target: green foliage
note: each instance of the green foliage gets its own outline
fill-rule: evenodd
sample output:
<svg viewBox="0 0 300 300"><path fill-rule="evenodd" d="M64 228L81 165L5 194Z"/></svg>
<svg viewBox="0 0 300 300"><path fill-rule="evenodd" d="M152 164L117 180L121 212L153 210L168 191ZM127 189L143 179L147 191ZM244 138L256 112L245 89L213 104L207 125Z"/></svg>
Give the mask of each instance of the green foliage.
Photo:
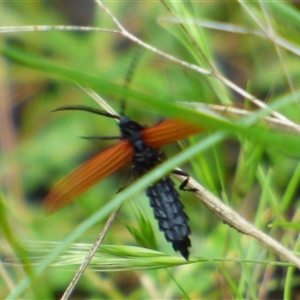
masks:
<svg viewBox="0 0 300 300"><path fill-rule="evenodd" d="M155 236L152 225L148 218L147 218L142 211L138 211L135 215L136 221L137 219L138 228L134 227L134 226L127 222L125 224L127 228L137 243L139 245L146 248L153 249L155 249L154 250L158 248Z"/></svg>
<svg viewBox="0 0 300 300"><path fill-rule="evenodd" d="M111 30L107 32L90 28L84 33L75 28L70 32L65 28L21 27L28 25L68 24L57 5L51 3L22 1L0 3L0 54L1 101L0 110L0 193L1 261L0 298L56 298L64 292L77 268L84 259L110 213L121 205L122 218L115 219L103 242L75 290L74 296L89 298L170 298L200 299L243 298L247 299L296 298L299 279L294 267L261 244L224 224L189 193L181 193L192 231L191 257L188 262L174 252L153 225L153 213L145 202L132 211L126 201L140 199L146 187L178 166L182 166L205 187L260 229L292 251L299 252L299 206L300 156L299 121L299 10L286 1L268 2L257 1L221 2L168 1L135 3L108 2L108 8L117 20L148 45L129 40L124 33L115 33L116 25L100 7L95 5L94 27ZM92 89L116 110L120 112L120 100L126 95L126 114L142 124L152 125L161 117L176 117L204 128L206 132L190 138L182 148L167 146L168 160L114 196L117 189L124 185L125 171L106 179L82 195L79 199L51 217L45 217L42 201L52 186L90 157L111 146L113 142L81 140L78 136L117 135L117 126L113 120L79 113L48 113L58 106L78 104L96 106L87 91L78 86ZM124 87L125 76L137 47L143 52L129 88ZM230 113L233 107L247 107L252 113L242 116ZM214 110L206 104L227 105L222 112ZM274 117L266 121L265 116Z"/></svg>

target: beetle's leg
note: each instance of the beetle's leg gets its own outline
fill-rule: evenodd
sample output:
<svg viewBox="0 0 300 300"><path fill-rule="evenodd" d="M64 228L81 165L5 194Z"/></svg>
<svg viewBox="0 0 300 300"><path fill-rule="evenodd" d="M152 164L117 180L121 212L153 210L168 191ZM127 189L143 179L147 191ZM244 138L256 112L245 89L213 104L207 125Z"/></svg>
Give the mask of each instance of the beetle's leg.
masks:
<svg viewBox="0 0 300 300"><path fill-rule="evenodd" d="M196 192L198 190L195 188L186 188L186 187L188 184L189 180L189 176L186 172L179 170L173 170L172 173L176 175L184 176L187 178L180 184L179 188L180 190L192 192Z"/></svg>

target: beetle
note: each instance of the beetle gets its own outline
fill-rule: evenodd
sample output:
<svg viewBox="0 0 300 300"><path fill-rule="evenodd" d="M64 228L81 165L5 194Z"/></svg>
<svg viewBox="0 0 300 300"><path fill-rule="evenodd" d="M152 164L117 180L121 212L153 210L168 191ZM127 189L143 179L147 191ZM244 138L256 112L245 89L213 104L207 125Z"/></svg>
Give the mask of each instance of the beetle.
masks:
<svg viewBox="0 0 300 300"><path fill-rule="evenodd" d="M118 143L90 159L80 167L74 171L50 191L45 200L45 208L47 213L54 213L70 202L93 185L111 174L126 164L131 162L134 175L138 177L146 173L162 162L164 158L164 154L158 149L162 146L171 143L202 131L203 129L176 119L166 119L151 127L147 128L132 120L128 117L123 115L120 116L97 109L86 106L79 105L77 106L66 106L55 109L54 111L76 110L88 112L115 119L119 121L120 136L106 137L97 137L100 139L120 139ZM158 222L159 228L164 234L167 241L172 243L173 249L180 252L183 257L188 261L189 253L188 248L192 245L188 236L191 232L187 222L188 218L183 209L183 205L180 201L178 192L169 176L165 176L146 188L146 194L150 200L150 204L154 211L154 215ZM191 190L185 188L188 182L188 175L179 171L173 171L174 173L187 176L186 180L178 187L183 190Z"/></svg>

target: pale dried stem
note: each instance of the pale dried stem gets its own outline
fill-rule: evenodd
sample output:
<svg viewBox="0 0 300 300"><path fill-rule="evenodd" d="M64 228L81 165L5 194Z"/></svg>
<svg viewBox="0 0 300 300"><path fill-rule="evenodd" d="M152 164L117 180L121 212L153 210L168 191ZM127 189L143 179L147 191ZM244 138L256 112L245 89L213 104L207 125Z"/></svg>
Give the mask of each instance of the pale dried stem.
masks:
<svg viewBox="0 0 300 300"><path fill-rule="evenodd" d="M295 126L295 130L297 130L298 125L293 122L281 114L275 111L270 108L262 101L258 99L254 96L244 90L225 77L215 69L211 70L207 70L196 65L188 63L179 59L148 44L142 41L136 37L126 30L103 3L99 0L95 0L103 10L111 19L119 29L121 34L137 44L157 54L184 67L188 68L197 72L203 75L212 76L220 80L224 84L231 89L250 101L258 107L268 110L270 114L279 119L288 123L291 127Z"/></svg>
<svg viewBox="0 0 300 300"><path fill-rule="evenodd" d="M242 233L250 236L262 243L262 245L271 249L280 256L285 258L285 260L295 265L300 269L300 259L296 256L293 253L278 242L263 232L247 221L237 213L227 206L219 199L217 197L207 190L196 181L192 178L189 178L188 188L198 189L195 193L197 197L202 203L225 223ZM186 178L178 175L174 175L181 181Z"/></svg>
<svg viewBox="0 0 300 300"><path fill-rule="evenodd" d="M85 26L78 26L72 25L74 26L60 25L29 25L27 26L1 26L0 29L0 34L23 32L27 32L46 31L97 31L111 33L115 33L120 34L119 30L108 29L95 27Z"/></svg>
<svg viewBox="0 0 300 300"><path fill-rule="evenodd" d="M92 259L102 242L105 236L113 222L119 210L120 209L117 209L110 215L103 229L100 233L97 239L87 255L84 260L82 264L78 270L61 298L61 300L65 300L69 298L72 292L79 280L90 263Z"/></svg>
<svg viewBox="0 0 300 300"><path fill-rule="evenodd" d="M96 2L111 19L115 24L119 30L100 28L85 26L67 26L63 25L49 26L48 25L42 26L10 26L0 28L0 33L22 32L39 31L49 31L53 30L64 31L98 31L110 33L119 34L127 38L142 47L175 63L199 73L203 75L211 76L216 78L222 82L225 85L243 97L247 99L260 108L266 109L270 114L279 119L286 122L289 126L294 127L294 131L298 131L298 125L293 122L281 114L275 111L270 108L262 101L258 99L254 96L244 90L225 77L217 70L211 66L214 69L210 70L202 68L198 66L179 59L148 44L139 39L135 36L126 30L103 3L99 0L95 0Z"/></svg>
<svg viewBox="0 0 300 300"><path fill-rule="evenodd" d="M209 104L202 103L196 102L198 103L188 102L189 103L181 102L177 102L182 105L194 109L192 110L197 110L201 111L204 108L206 108L219 114L219 115L228 117L233 120L235 119L239 120L243 117L249 117L255 112L237 108L229 106ZM273 117L257 117L257 121L263 121L266 125L274 130L284 131L285 132L299 134L300 132L300 125L295 124L294 126L290 126L290 124L283 120L278 119Z"/></svg>

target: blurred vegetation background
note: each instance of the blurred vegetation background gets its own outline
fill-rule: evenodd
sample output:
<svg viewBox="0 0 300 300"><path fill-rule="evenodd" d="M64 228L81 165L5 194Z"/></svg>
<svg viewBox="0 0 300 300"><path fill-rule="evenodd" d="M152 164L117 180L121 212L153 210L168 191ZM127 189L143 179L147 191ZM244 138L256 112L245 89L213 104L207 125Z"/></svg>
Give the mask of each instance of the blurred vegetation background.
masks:
<svg viewBox="0 0 300 300"><path fill-rule="evenodd" d="M62 210L51 216L46 216L43 210L43 200L53 186L82 163L114 144L110 141L83 140L79 136L118 135L118 127L114 120L76 112L49 113L58 106L82 104L97 107L93 99L73 81L63 79L57 65L78 77L77 83L93 87L92 79L83 80L77 73L90 75L99 80L99 93L115 110L120 112L120 94L117 88L123 86L129 67L138 50L140 54L129 88L149 96L154 101L146 104L142 97L136 101L126 95L126 114L140 123L150 126L163 118L177 113L176 108L169 110L167 104L186 103L218 104L255 110L254 105L216 79L181 66L141 47L118 33L90 31L59 31L54 28L46 31L23 32L22 25L74 25L116 29L114 24L95 1L6 1L0 3L1 56L0 61L0 167L1 227L0 298L60 299L83 258L103 227L106 218L101 219L78 237L75 244L67 241L67 237L99 209L115 197L117 191L128 184L129 170L125 168L96 185ZM299 295L299 272L251 238L242 235L223 223L207 209L190 193L180 193L192 230L191 265L179 259L158 229L146 196L142 192L123 204L103 244L117 247L99 253L98 260L86 271L72 295L72 299L182 299L297 299ZM295 1L262 2L218 1L196 2L190 1L168 2L167 6L159 1L116 1L106 3L108 8L126 29L150 45L181 59L207 69L214 66L227 78L294 122L299 124L299 40L300 24L299 3ZM258 227L291 250L298 251L299 195L299 170L297 149L289 149L296 153L293 157L282 151L277 151L275 147L289 148L288 144L266 146L233 131L231 137L200 153L182 168L217 196ZM135 246L147 246L170 256L169 263L149 255L146 269L138 269L142 258L147 260L147 254L139 253L128 262L130 255L122 253L122 245ZM168 157L224 128L220 126L186 141L165 148ZM63 256L52 254L60 263L55 266L43 261L44 272L34 275L42 260L55 249L56 243L66 245L70 251ZM157 98L165 100L154 109L148 108ZM25 289L26 282L31 277L33 282ZM17 53L14 59L6 52ZM207 56L205 61L198 47ZM283 99L289 99L288 106L283 103ZM196 43L190 42L191 35ZM178 263L182 266L170 267Z"/></svg>

